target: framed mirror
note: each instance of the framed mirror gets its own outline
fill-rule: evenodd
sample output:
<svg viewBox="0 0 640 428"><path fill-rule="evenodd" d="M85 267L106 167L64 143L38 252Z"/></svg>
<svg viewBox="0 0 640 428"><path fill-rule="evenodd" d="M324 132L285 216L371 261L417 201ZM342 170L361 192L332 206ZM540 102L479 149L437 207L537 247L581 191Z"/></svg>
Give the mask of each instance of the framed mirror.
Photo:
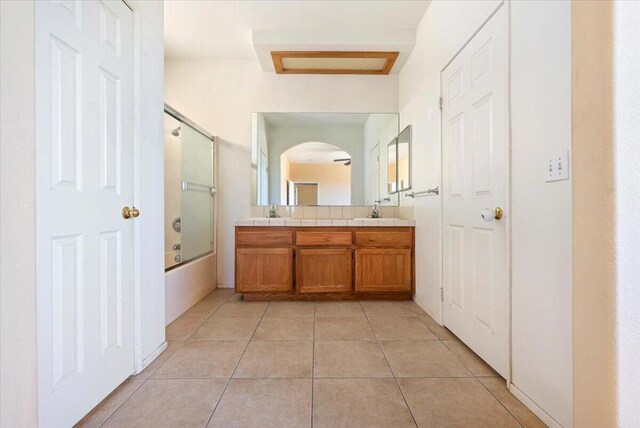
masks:
<svg viewBox="0 0 640 428"><path fill-rule="evenodd" d="M384 143L398 136L398 113L268 113L253 113L252 120L251 183L251 205L317 205L321 206L370 205L398 205L398 197L392 197L389 191L386 166L389 155ZM394 153L392 157L396 161L398 155Z"/></svg>
<svg viewBox="0 0 640 428"><path fill-rule="evenodd" d="M411 130L411 126L408 124L398 136L397 141L397 188L399 192L405 191L412 188L411 158L412 154Z"/></svg>

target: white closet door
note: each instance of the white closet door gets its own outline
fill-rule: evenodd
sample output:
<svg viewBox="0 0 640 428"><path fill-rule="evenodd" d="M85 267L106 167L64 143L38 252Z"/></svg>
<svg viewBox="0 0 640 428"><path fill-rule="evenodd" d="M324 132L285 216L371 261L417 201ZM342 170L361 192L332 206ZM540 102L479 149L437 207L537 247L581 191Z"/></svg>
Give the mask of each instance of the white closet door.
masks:
<svg viewBox="0 0 640 428"><path fill-rule="evenodd" d="M36 1L36 54L37 282L38 374L39 425L43 427L71 427L133 372L134 366L133 218L127 220L120 214L124 206L133 206L133 12L120 0L84 1L78 0Z"/></svg>
<svg viewBox="0 0 640 428"><path fill-rule="evenodd" d="M443 115L442 120L443 179L443 269L444 289L443 316L445 325L497 371L505 377L508 372L508 307L507 230L507 213L499 220L495 218L495 208L504 208L507 201L508 177L507 68L507 46L505 8L503 5L444 70L442 76Z"/></svg>

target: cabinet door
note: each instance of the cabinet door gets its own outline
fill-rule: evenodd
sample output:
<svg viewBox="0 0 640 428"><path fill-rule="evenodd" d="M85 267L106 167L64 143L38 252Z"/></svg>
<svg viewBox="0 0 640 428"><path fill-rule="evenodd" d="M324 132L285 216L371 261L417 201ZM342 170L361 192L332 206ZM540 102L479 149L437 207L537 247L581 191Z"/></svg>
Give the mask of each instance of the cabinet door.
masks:
<svg viewBox="0 0 640 428"><path fill-rule="evenodd" d="M411 265L411 249L356 249L356 292L376 292L411 291L412 272Z"/></svg>
<svg viewBox="0 0 640 428"><path fill-rule="evenodd" d="M292 290L293 282L293 253L292 249L286 248L243 248L236 251L236 291L245 292L287 291Z"/></svg>
<svg viewBox="0 0 640 428"><path fill-rule="evenodd" d="M299 292L304 293L347 292L351 291L352 285L352 249L301 249L296 251L296 285Z"/></svg>

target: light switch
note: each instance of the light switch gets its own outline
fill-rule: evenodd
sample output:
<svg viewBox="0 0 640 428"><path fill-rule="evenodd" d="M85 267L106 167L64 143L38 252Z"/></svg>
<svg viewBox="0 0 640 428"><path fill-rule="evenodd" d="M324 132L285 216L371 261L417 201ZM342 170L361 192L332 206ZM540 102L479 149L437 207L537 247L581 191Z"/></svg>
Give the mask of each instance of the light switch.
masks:
<svg viewBox="0 0 640 428"><path fill-rule="evenodd" d="M556 154L552 155L547 161L545 165L545 178L546 182L551 182L569 179L569 152L563 152Z"/></svg>

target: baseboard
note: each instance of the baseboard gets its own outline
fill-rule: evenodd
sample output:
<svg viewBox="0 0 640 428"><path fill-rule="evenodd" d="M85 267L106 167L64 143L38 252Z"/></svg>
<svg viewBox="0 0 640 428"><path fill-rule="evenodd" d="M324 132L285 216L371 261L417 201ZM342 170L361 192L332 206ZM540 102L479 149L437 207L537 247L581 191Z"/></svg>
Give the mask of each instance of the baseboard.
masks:
<svg viewBox="0 0 640 428"><path fill-rule="evenodd" d="M234 287L234 285L221 284L217 284L216 287L216 288L229 289L233 289Z"/></svg>
<svg viewBox="0 0 640 428"><path fill-rule="evenodd" d="M149 366L160 354L166 350L168 345L166 341L164 341L164 342L142 361L142 367L140 371L140 372L135 373L137 374L141 373L145 368Z"/></svg>
<svg viewBox="0 0 640 428"><path fill-rule="evenodd" d="M416 295L414 295L413 298L414 302L424 311L435 321L440 325L442 325L439 320L438 317L429 310L425 302L420 298Z"/></svg>
<svg viewBox="0 0 640 428"><path fill-rule="evenodd" d="M562 428L562 425L557 422L554 418L547 413L541 408L523 392L517 388L514 384L510 383L508 387L509 391L540 419L547 425L551 428Z"/></svg>

